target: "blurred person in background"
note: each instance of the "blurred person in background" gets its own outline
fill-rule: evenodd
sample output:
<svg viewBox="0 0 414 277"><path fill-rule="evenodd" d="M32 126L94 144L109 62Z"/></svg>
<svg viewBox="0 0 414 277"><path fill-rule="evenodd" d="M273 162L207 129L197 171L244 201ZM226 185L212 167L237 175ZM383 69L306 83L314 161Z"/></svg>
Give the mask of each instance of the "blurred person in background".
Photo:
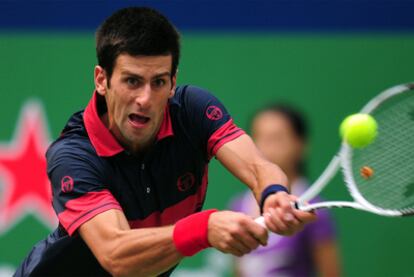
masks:
<svg viewBox="0 0 414 277"><path fill-rule="evenodd" d="M264 277L271 276L340 276L340 269L334 227L327 210L317 210L318 220L306 226L301 232L289 237L285 237L275 234L269 234L268 247L260 247L249 254L235 260L235 266L236 276ZM300 195L305 191L309 184L305 177L304 166L304 159L308 135L308 129L303 115L290 106L281 104L273 104L256 111L251 121L251 135L259 149L269 161L279 165L287 175L291 191L295 195ZM260 211L257 203L251 193L245 192L234 200L231 205L232 210L248 214L253 217L257 217Z"/></svg>

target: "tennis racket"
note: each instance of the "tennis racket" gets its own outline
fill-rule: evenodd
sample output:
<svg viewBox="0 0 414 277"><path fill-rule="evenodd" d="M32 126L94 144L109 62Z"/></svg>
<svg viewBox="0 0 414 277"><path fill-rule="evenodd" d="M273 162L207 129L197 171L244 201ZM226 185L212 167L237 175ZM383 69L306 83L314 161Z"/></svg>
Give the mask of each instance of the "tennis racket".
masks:
<svg viewBox="0 0 414 277"><path fill-rule="evenodd" d="M414 215L414 83L409 83L392 87L384 91L368 102L359 113L367 113L374 117L378 125L378 135L372 143L363 148L353 148L343 141L338 152L317 180L298 199L294 204L295 208L305 211L309 211L322 208L347 207L374 213L379 215L392 217L410 215ZM330 201L309 204L305 204L314 198L329 182L336 174L339 169L342 170L343 178L349 192L355 202L341 201ZM263 216L256 219L255 221L265 227Z"/></svg>

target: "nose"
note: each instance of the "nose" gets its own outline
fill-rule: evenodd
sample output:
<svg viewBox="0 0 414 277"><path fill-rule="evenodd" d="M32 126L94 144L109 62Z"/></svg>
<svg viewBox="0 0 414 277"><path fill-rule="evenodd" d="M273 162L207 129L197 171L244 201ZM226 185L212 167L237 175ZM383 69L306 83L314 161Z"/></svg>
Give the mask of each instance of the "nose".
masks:
<svg viewBox="0 0 414 277"><path fill-rule="evenodd" d="M144 85L135 98L135 101L138 106L142 109L144 110L149 108L151 101L151 97L152 93L151 92L151 88L150 84L145 84L147 85Z"/></svg>

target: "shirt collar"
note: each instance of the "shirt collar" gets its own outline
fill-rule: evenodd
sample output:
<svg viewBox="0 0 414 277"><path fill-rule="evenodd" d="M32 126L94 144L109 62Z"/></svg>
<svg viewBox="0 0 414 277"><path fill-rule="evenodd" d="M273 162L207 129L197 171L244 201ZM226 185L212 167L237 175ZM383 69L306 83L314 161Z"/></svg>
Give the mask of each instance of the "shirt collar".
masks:
<svg viewBox="0 0 414 277"><path fill-rule="evenodd" d="M104 98L95 91L90 101L85 109L83 117L86 130L93 146L99 156L104 156L106 157L113 156L125 150L119 143L102 121L99 116L98 109L98 105L102 105L103 101L99 101L99 98ZM160 128L156 137L158 141L170 136L174 136L172 125L169 109L169 105L167 105L165 109L163 120Z"/></svg>

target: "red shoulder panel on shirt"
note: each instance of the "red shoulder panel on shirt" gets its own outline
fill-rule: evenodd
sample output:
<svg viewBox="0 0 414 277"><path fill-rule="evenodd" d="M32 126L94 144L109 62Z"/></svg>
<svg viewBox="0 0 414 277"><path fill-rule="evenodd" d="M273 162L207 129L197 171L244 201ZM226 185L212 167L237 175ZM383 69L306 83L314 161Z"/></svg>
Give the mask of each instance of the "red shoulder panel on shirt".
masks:
<svg viewBox="0 0 414 277"><path fill-rule="evenodd" d="M208 141L207 147L207 151L209 159L211 159L217 153L218 149L226 143L233 140L246 133L241 129L234 124L232 119L231 119L228 121L213 133L210 137Z"/></svg>
<svg viewBox="0 0 414 277"><path fill-rule="evenodd" d="M77 230L79 226L95 216L101 213L111 209L115 209L122 210L118 202L108 190L103 190L96 192L90 192L78 198L70 200L66 203L65 207L65 211L58 214L59 221L66 230L70 236Z"/></svg>

